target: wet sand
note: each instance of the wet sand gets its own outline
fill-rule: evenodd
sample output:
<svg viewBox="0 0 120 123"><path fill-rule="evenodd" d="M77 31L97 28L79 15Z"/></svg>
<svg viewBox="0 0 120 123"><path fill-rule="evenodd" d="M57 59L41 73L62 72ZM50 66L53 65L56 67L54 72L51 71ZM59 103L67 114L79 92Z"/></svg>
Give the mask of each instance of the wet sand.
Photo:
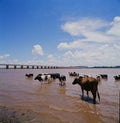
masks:
<svg viewBox="0 0 120 123"><path fill-rule="evenodd" d="M33 112L33 111L29 109L25 109L13 108L4 106L0 106L0 123L60 123L61 121L57 118L51 118L53 117L49 114L44 114L44 112L42 113L38 113L40 114ZM68 122L64 122L62 123L66 123Z"/></svg>

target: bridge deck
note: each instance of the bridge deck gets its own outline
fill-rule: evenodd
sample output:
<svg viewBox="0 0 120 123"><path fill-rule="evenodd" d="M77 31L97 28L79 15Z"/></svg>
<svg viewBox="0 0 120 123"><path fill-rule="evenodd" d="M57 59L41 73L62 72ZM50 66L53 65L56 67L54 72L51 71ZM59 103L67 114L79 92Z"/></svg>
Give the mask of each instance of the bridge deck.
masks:
<svg viewBox="0 0 120 123"><path fill-rule="evenodd" d="M54 69L58 67L55 66L49 66L35 65L28 65L14 64L0 64L0 68L7 69Z"/></svg>

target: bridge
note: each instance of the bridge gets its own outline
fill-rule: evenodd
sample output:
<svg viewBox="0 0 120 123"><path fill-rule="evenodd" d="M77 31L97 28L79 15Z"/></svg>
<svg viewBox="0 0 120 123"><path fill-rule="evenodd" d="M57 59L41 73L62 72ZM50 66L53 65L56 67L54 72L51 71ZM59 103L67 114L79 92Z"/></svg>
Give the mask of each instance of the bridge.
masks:
<svg viewBox="0 0 120 123"><path fill-rule="evenodd" d="M36 65L29 65L15 64L0 64L0 69L55 69L58 67L56 66L50 66Z"/></svg>

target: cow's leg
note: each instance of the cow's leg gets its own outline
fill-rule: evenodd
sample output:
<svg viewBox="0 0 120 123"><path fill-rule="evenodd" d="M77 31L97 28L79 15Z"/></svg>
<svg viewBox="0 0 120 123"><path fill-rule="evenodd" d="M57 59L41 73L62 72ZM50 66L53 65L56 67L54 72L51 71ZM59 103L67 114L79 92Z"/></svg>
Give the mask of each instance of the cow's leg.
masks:
<svg viewBox="0 0 120 123"><path fill-rule="evenodd" d="M96 92L93 96L94 100L93 98L93 103L96 104Z"/></svg>
<svg viewBox="0 0 120 123"><path fill-rule="evenodd" d="M82 95L81 99L85 98L84 97L84 89L82 87Z"/></svg>
<svg viewBox="0 0 120 123"><path fill-rule="evenodd" d="M87 98L89 98L89 94L87 90Z"/></svg>
<svg viewBox="0 0 120 123"><path fill-rule="evenodd" d="M89 94L87 90L87 97L89 97Z"/></svg>
<svg viewBox="0 0 120 123"><path fill-rule="evenodd" d="M96 104L96 91L94 91L92 92L93 96L93 103Z"/></svg>

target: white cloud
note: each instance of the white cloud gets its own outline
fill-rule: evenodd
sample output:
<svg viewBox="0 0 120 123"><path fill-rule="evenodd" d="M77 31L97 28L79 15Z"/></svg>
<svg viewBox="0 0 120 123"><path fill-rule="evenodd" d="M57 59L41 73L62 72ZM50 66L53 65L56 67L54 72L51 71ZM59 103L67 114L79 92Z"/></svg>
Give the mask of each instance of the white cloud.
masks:
<svg viewBox="0 0 120 123"><path fill-rule="evenodd" d="M66 22L66 23L61 26L62 30L66 32L72 36L77 37L79 38L79 42L91 42L104 43L108 42L106 43L113 43L115 41L119 41L120 37L120 17L118 16L114 18L113 22L108 22L101 19L85 18L81 20L77 21ZM70 47L70 44L74 44L74 41L68 44L67 42L63 42L58 45L58 48L64 49ZM78 45L75 45L77 46L72 48L78 48ZM83 38L80 38L80 36L83 36Z"/></svg>
<svg viewBox="0 0 120 123"><path fill-rule="evenodd" d="M113 47L118 49L119 51L120 49L120 43L119 45L115 44L113 44Z"/></svg>
<svg viewBox="0 0 120 123"><path fill-rule="evenodd" d="M101 65L119 65L120 61L120 49L117 49L113 46L106 44L104 45L103 45L95 49L96 48L92 49L89 49L85 51L77 50L73 51L75 50L72 51L70 50L64 53L63 57L66 58L69 63L73 63L70 65L75 64L86 65L90 66Z"/></svg>
<svg viewBox="0 0 120 123"><path fill-rule="evenodd" d="M107 33L111 35L118 36L120 37L120 16L116 16L111 24L111 26L110 30L107 31Z"/></svg>
<svg viewBox="0 0 120 123"><path fill-rule="evenodd" d="M51 54L50 53L47 57L47 59L46 64L50 65L54 65L57 64L57 60L56 60L55 56L54 56Z"/></svg>
<svg viewBox="0 0 120 123"><path fill-rule="evenodd" d="M5 54L0 56L0 60L6 59L6 58L10 57L10 54Z"/></svg>
<svg viewBox="0 0 120 123"><path fill-rule="evenodd" d="M50 53L47 57L49 58L47 59L53 59L55 57L51 54Z"/></svg>
<svg viewBox="0 0 120 123"><path fill-rule="evenodd" d="M37 44L33 46L32 54L37 55L43 56L42 55L44 54L43 51L42 47L38 44Z"/></svg>
<svg viewBox="0 0 120 123"><path fill-rule="evenodd" d="M104 21L99 19L88 18L84 18L84 19L77 21L70 22L66 22L65 24L61 26L62 30L68 33L73 36L81 36L82 35L83 36L87 36L85 34L89 32L94 32L98 30L107 26L108 25L107 22Z"/></svg>
<svg viewBox="0 0 120 123"><path fill-rule="evenodd" d="M69 49L80 48L85 46L85 44L80 41L82 40L76 40L74 41L69 43L65 42L60 43L57 47L59 49L63 49L61 50L65 49Z"/></svg>
<svg viewBox="0 0 120 123"><path fill-rule="evenodd" d="M114 21L108 22L101 19L97 19L85 18L81 20L77 21L66 22L66 23L61 26L62 30L65 32L66 32L71 35L71 38L74 37L78 38L77 39L70 42L66 41L64 41L58 44L57 48L61 50L65 51L62 58L64 64L79 65L86 65L90 66L101 65L119 65L120 63L120 20L120 16L116 16L113 20Z"/></svg>
<svg viewBox="0 0 120 123"><path fill-rule="evenodd" d="M66 57L70 58L69 57L71 58L75 56L74 55L73 52L69 50L70 51L65 52L63 56Z"/></svg>

